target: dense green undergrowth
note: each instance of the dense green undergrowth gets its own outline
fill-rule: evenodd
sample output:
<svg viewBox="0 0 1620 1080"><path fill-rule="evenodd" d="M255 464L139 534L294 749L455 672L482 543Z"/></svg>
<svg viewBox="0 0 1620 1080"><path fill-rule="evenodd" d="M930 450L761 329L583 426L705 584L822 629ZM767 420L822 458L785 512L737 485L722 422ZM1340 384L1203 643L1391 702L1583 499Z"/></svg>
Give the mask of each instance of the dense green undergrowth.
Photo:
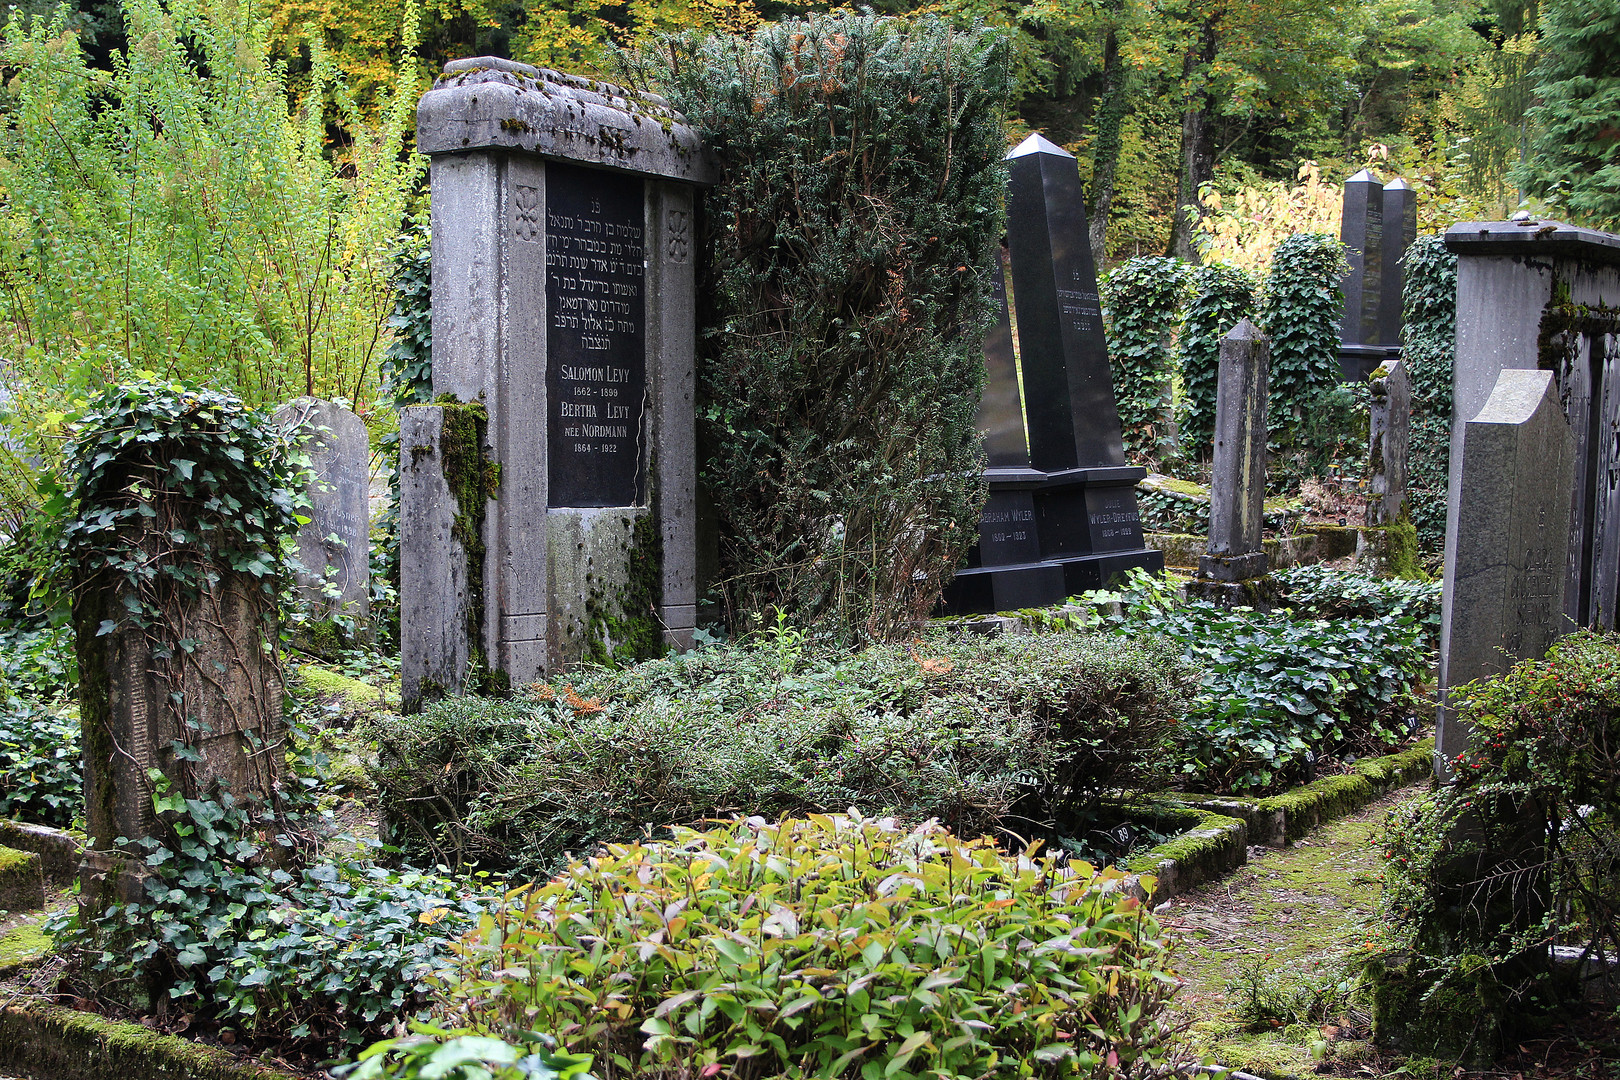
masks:
<svg viewBox="0 0 1620 1080"><path fill-rule="evenodd" d="M517 891L458 948L459 966L446 991L442 1012L452 1022L494 1032L531 1026L555 1033L568 1050L592 1053L605 1080L729 1075L743 1077L1128 1077L1163 1076L1171 1055L1162 1009L1176 985L1169 968L1169 941L1148 911L1118 886L1122 873L1003 854L988 840L962 841L932 822L910 830L890 820L814 815L779 824L737 819L698 831L678 827L666 843L615 845L533 889Z"/></svg>
<svg viewBox="0 0 1620 1080"><path fill-rule="evenodd" d="M807 646L788 631L759 645L703 650L618 671L582 671L513 701L463 699L436 704L418 717L371 717L364 731L379 744L378 790L398 843L438 861L514 867L525 873L551 873L572 853L735 812L778 820L811 812L890 812L914 823L935 817L962 836L978 836L1079 815L1107 789L1142 790L1164 782L1162 746L1186 706L1191 674L1170 646L1151 638L1131 644L1080 633L1040 639L933 633L910 646L880 646L857 653Z"/></svg>

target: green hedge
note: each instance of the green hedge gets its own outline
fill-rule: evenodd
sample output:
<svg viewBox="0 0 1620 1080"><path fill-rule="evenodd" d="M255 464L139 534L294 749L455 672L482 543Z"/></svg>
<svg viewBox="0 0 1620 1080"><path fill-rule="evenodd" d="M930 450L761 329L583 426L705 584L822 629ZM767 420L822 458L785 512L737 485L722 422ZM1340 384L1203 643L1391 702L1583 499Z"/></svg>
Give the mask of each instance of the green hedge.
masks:
<svg viewBox="0 0 1620 1080"><path fill-rule="evenodd" d="M1259 283L1242 268L1222 263L1208 263L1195 268L1191 275L1192 300L1187 304L1178 342L1184 395L1181 434L1183 452L1194 459L1207 459L1211 452L1214 429L1220 341L1242 318L1254 318Z"/></svg>
<svg viewBox="0 0 1620 1080"><path fill-rule="evenodd" d="M721 167L721 180L705 195L698 374L701 471L719 521L722 589L733 628L768 623L773 609L788 611L796 624L851 644L902 637L927 617L977 532L983 454L975 423L984 372L980 333L989 324L991 251L1003 230L1003 112L1009 76L1005 39L990 30L954 31L944 20L843 13L767 24L749 35L679 38L646 53L641 77L659 87L703 134Z"/></svg>
<svg viewBox="0 0 1620 1080"><path fill-rule="evenodd" d="M1446 524L1456 327L1457 256L1446 249L1441 235L1420 236L1404 255L1405 275L1403 346L1402 356L1412 382L1412 425L1409 447L1408 500L1421 551L1435 562L1442 556Z"/></svg>
<svg viewBox="0 0 1620 1080"><path fill-rule="evenodd" d="M1127 451L1138 459L1158 459L1172 448L1171 388L1174 371L1173 341L1187 287L1187 263L1169 257L1140 257L1129 260L1104 275L1099 283L1109 332L1108 349L1112 379Z"/></svg>
<svg viewBox="0 0 1620 1080"><path fill-rule="evenodd" d="M909 822L937 818L963 836L983 835L1007 822L1026 835L1031 823L1084 816L1106 789L1147 789L1164 778L1162 748L1186 705L1189 674L1169 645L1072 634L1038 638L936 633L911 646L878 646L856 655L808 649L790 631L757 647L725 647L647 663L619 672L584 672L512 702L466 699L442 702L413 717L372 717L365 731L378 741L380 761L375 777L394 838L409 850L449 863L475 862L543 875L604 842L624 842L658 829L735 812L780 819L810 812L893 812Z"/></svg>

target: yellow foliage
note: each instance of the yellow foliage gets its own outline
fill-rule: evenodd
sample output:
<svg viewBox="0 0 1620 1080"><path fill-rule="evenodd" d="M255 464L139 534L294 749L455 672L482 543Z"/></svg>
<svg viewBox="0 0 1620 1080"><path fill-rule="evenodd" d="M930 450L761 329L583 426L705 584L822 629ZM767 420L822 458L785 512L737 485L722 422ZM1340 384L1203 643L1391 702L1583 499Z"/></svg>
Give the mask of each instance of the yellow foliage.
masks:
<svg viewBox="0 0 1620 1080"><path fill-rule="evenodd" d="M1236 265L1258 276L1263 276L1278 245L1294 232L1340 234L1343 186L1322 181L1317 163L1307 160L1298 170L1297 183L1291 186L1281 181L1258 187L1245 187L1224 196L1210 184L1200 191L1205 212L1197 225L1196 240L1205 259Z"/></svg>

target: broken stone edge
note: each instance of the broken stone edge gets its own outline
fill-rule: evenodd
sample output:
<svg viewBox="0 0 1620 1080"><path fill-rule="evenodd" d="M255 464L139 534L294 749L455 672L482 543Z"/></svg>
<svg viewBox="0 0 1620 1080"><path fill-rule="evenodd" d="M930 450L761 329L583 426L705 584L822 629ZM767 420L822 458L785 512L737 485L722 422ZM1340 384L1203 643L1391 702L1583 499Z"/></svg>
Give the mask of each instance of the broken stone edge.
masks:
<svg viewBox="0 0 1620 1080"><path fill-rule="evenodd" d="M130 1076L151 1080L301 1080L296 1076L178 1036L158 1034L138 1024L113 1021L103 1017L40 1001L25 1001L0 1008L0 1068L28 1074L71 1077L75 1080L129 1080Z"/></svg>
<svg viewBox="0 0 1620 1080"><path fill-rule="evenodd" d="M36 854L39 858L44 882L52 887L65 888L77 881L80 864L85 850L84 839L68 831L45 826L0 818L0 846Z"/></svg>

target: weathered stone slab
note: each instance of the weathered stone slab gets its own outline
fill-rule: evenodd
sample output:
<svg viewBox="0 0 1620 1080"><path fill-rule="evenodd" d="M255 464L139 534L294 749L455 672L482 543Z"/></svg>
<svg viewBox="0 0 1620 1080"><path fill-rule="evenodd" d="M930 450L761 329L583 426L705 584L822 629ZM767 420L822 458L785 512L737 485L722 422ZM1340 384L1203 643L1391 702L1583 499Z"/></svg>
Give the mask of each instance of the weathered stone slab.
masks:
<svg viewBox="0 0 1620 1080"><path fill-rule="evenodd" d="M660 98L492 57L452 62L418 107L418 147L432 157L434 392L487 409L487 437L481 451L501 477L484 521L485 556L469 589L474 641L465 657L442 651L407 664L416 670L487 661L493 683L527 684L604 644L586 642L557 651L575 636L550 624L561 606L579 598L553 591L583 578L583 564L559 569L551 561L586 557L547 535L554 513L604 509L637 519L650 509L657 523L657 542L637 547L658 552L653 619L668 646L689 647L695 627L697 595L697 507L695 446L695 186L718 175L695 134ZM591 585L613 599L635 587L636 568L622 561L592 563ZM407 650L430 640L423 631L404 634ZM573 630L607 624L567 617ZM420 618L443 604L433 599L421 605ZM463 687L464 674L443 685ZM418 607L402 594L404 611Z"/></svg>
<svg viewBox="0 0 1620 1080"><path fill-rule="evenodd" d="M402 711L412 713L431 700L463 692L472 670L472 656L481 642L472 585L482 568L471 565L467 546L456 534L456 519L462 511L446 477L445 408L441 406L411 406L400 411L401 645Z"/></svg>
<svg viewBox="0 0 1620 1080"><path fill-rule="evenodd" d="M1210 531L1206 555L1200 559L1200 576L1223 581L1237 581L1265 574L1268 560L1262 546L1266 473L1267 397L1269 390L1269 340L1245 318L1222 339L1220 349L1211 487Z"/></svg>
<svg viewBox="0 0 1620 1080"><path fill-rule="evenodd" d="M330 619L338 615L353 620L362 637L366 634L370 595L369 438L363 421L347 407L303 396L279 408L276 421L295 435L300 450L308 457L314 475L304 493L306 515L311 519L299 529L297 582L300 595L314 619Z"/></svg>
<svg viewBox="0 0 1620 1080"><path fill-rule="evenodd" d="M1370 382L1369 487L1371 497L1367 509L1367 524L1375 526L1390 525L1399 520L1406 502L1411 418L1411 381L1404 362L1396 361L1381 368Z"/></svg>
<svg viewBox="0 0 1620 1080"><path fill-rule="evenodd" d="M1561 409L1551 371L1507 369L1499 373L1494 391L1464 427L1462 460L1454 478L1446 541L1440 664L1441 703L1436 744L1437 769L1445 776L1448 762L1466 747L1467 734L1446 701L1449 691L1468 682L1503 672L1518 659L1538 657L1569 625L1563 614L1575 440Z"/></svg>

